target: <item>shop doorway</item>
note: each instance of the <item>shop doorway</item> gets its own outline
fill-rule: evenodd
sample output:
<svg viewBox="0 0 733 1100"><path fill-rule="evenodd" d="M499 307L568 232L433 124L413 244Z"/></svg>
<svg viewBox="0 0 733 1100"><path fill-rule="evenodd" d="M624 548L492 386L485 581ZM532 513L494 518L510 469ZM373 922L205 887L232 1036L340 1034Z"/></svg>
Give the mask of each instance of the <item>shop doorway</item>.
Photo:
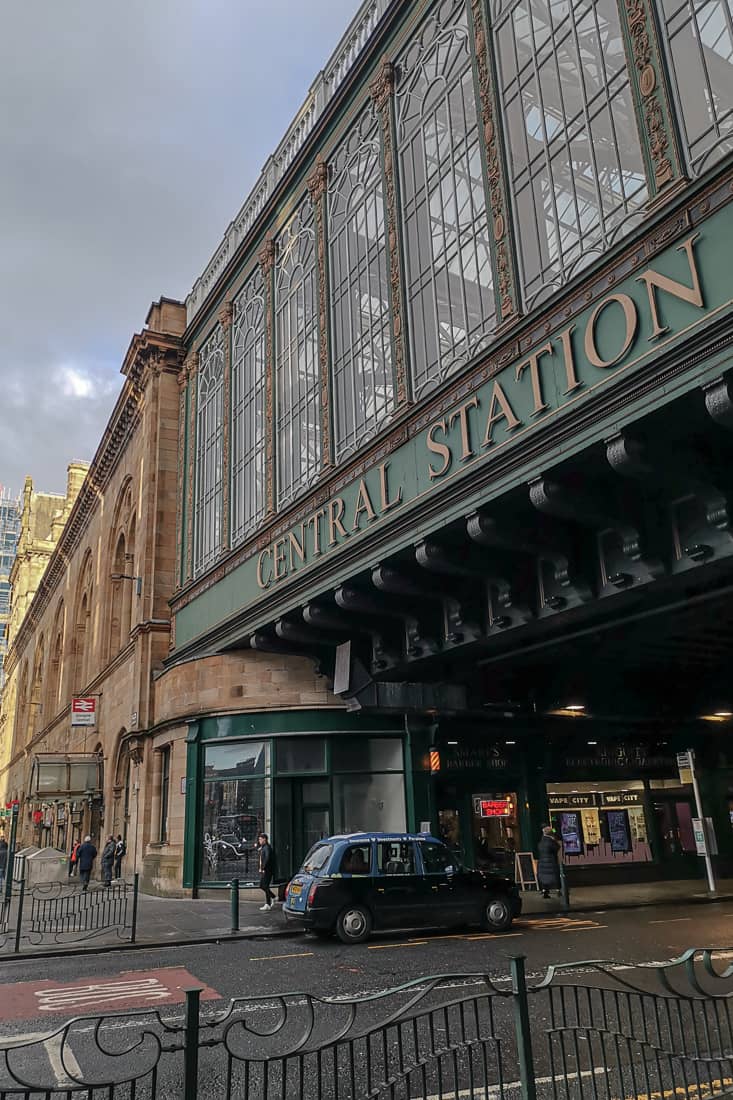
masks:
<svg viewBox="0 0 733 1100"><path fill-rule="evenodd" d="M668 797L666 798L654 798L652 805L657 825L662 856L666 859L672 859L696 855L696 847L692 823L694 812L691 799Z"/></svg>
<svg viewBox="0 0 733 1100"><path fill-rule="evenodd" d="M294 778L290 779L277 779L275 783L275 798L273 840L277 856L279 877L290 878L299 868L306 853L321 837L330 835L332 828L330 797L330 783L329 779Z"/></svg>

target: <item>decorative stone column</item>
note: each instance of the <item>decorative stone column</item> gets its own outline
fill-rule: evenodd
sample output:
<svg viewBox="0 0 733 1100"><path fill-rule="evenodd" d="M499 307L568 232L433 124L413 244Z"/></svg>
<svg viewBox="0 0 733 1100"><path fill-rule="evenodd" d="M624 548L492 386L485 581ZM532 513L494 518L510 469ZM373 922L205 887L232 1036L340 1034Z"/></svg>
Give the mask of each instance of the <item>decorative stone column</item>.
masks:
<svg viewBox="0 0 733 1100"><path fill-rule="evenodd" d="M222 552L226 552L230 547L230 507L231 461L230 453L231 443L231 386L233 304L231 300L227 300L219 311L218 319L221 326L224 355L223 388L222 462L223 493Z"/></svg>
<svg viewBox="0 0 733 1100"><path fill-rule="evenodd" d="M273 516L275 509L275 465L274 442L274 375L275 371L274 354L274 283L275 249L274 239L268 237L259 253L258 258L262 273L265 301L265 438L266 518Z"/></svg>
<svg viewBox="0 0 733 1100"><path fill-rule="evenodd" d="M370 85L370 92L380 120L386 217L388 273L390 286L390 313L394 355L394 379L397 409L405 405L410 401L407 368L406 334L404 320L406 313L404 293L402 241L400 227L395 163L396 127L394 108L395 74L394 65L385 57L377 75Z"/></svg>
<svg viewBox="0 0 733 1100"><path fill-rule="evenodd" d="M649 206L653 207L673 196L686 182L675 120L671 105L672 101L652 0L619 0L619 8L635 111L646 169L649 192Z"/></svg>
<svg viewBox="0 0 733 1100"><path fill-rule="evenodd" d="M327 191L328 173L327 163L319 157L314 171L308 179L307 184L313 206L316 229L316 258L318 282L318 335L320 382L321 466L323 472L332 466L331 428L330 355L328 321L328 286L326 254Z"/></svg>
<svg viewBox="0 0 733 1100"><path fill-rule="evenodd" d="M490 236L490 255L493 274L497 317L497 329L500 331L512 324L521 314L521 298L518 287L516 256L512 232L507 178L502 150L502 122L497 93L493 56L483 0L471 0L469 7L474 43L474 71L481 107L481 145L489 210Z"/></svg>

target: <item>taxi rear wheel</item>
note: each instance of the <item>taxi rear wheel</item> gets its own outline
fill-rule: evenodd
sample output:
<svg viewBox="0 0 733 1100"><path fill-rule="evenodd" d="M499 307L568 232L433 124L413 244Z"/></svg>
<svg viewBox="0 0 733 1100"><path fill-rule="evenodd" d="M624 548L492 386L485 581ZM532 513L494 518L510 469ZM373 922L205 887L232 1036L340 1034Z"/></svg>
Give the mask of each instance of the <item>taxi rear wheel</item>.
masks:
<svg viewBox="0 0 733 1100"><path fill-rule="evenodd" d="M488 901L484 908L481 922L484 929L491 932L504 932L511 926L513 919L512 908L509 899L499 896Z"/></svg>
<svg viewBox="0 0 733 1100"><path fill-rule="evenodd" d="M363 905L348 905L338 915L336 923L336 932L339 939L346 944L355 944L363 942L370 934L372 926L372 918L370 913Z"/></svg>

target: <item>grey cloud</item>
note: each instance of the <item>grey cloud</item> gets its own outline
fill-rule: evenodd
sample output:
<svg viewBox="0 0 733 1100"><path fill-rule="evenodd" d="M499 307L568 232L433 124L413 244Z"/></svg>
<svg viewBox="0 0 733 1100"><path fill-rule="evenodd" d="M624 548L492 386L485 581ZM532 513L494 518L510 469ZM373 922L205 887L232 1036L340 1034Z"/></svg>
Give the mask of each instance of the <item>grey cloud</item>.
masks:
<svg viewBox="0 0 733 1100"><path fill-rule="evenodd" d="M4 152L0 183L0 326L4 344L0 365L0 481L19 490L27 472L41 489L61 491L67 463L75 458L91 458L120 386L119 367L133 332L140 330L150 302L163 294L183 298L208 259L359 4L357 0L176 0L132 0L114 5L108 0L5 0L0 45L0 146Z"/></svg>

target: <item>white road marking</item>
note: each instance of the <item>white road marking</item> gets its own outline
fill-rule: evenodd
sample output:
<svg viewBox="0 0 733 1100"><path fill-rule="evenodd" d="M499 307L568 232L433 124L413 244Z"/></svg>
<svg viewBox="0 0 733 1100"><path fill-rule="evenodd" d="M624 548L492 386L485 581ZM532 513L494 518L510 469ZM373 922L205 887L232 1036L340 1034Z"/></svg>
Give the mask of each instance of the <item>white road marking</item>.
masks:
<svg viewBox="0 0 733 1100"><path fill-rule="evenodd" d="M76 1088L83 1079L82 1070L70 1047L68 1039L65 1043L65 1035L61 1033L50 1038L44 1045L51 1067L56 1079L56 1088Z"/></svg>
<svg viewBox="0 0 733 1100"><path fill-rule="evenodd" d="M692 918L674 918L655 920L647 922L650 924L663 924L670 923L689 922Z"/></svg>
<svg viewBox="0 0 733 1100"><path fill-rule="evenodd" d="M84 986L53 988L35 991L34 995L38 1000L38 1009L42 1012L55 1012L62 1008L77 1008L81 1010L100 1004L107 1004L133 998L146 1002L155 1002L171 998L171 992L157 978L148 978L121 982L117 980Z"/></svg>

